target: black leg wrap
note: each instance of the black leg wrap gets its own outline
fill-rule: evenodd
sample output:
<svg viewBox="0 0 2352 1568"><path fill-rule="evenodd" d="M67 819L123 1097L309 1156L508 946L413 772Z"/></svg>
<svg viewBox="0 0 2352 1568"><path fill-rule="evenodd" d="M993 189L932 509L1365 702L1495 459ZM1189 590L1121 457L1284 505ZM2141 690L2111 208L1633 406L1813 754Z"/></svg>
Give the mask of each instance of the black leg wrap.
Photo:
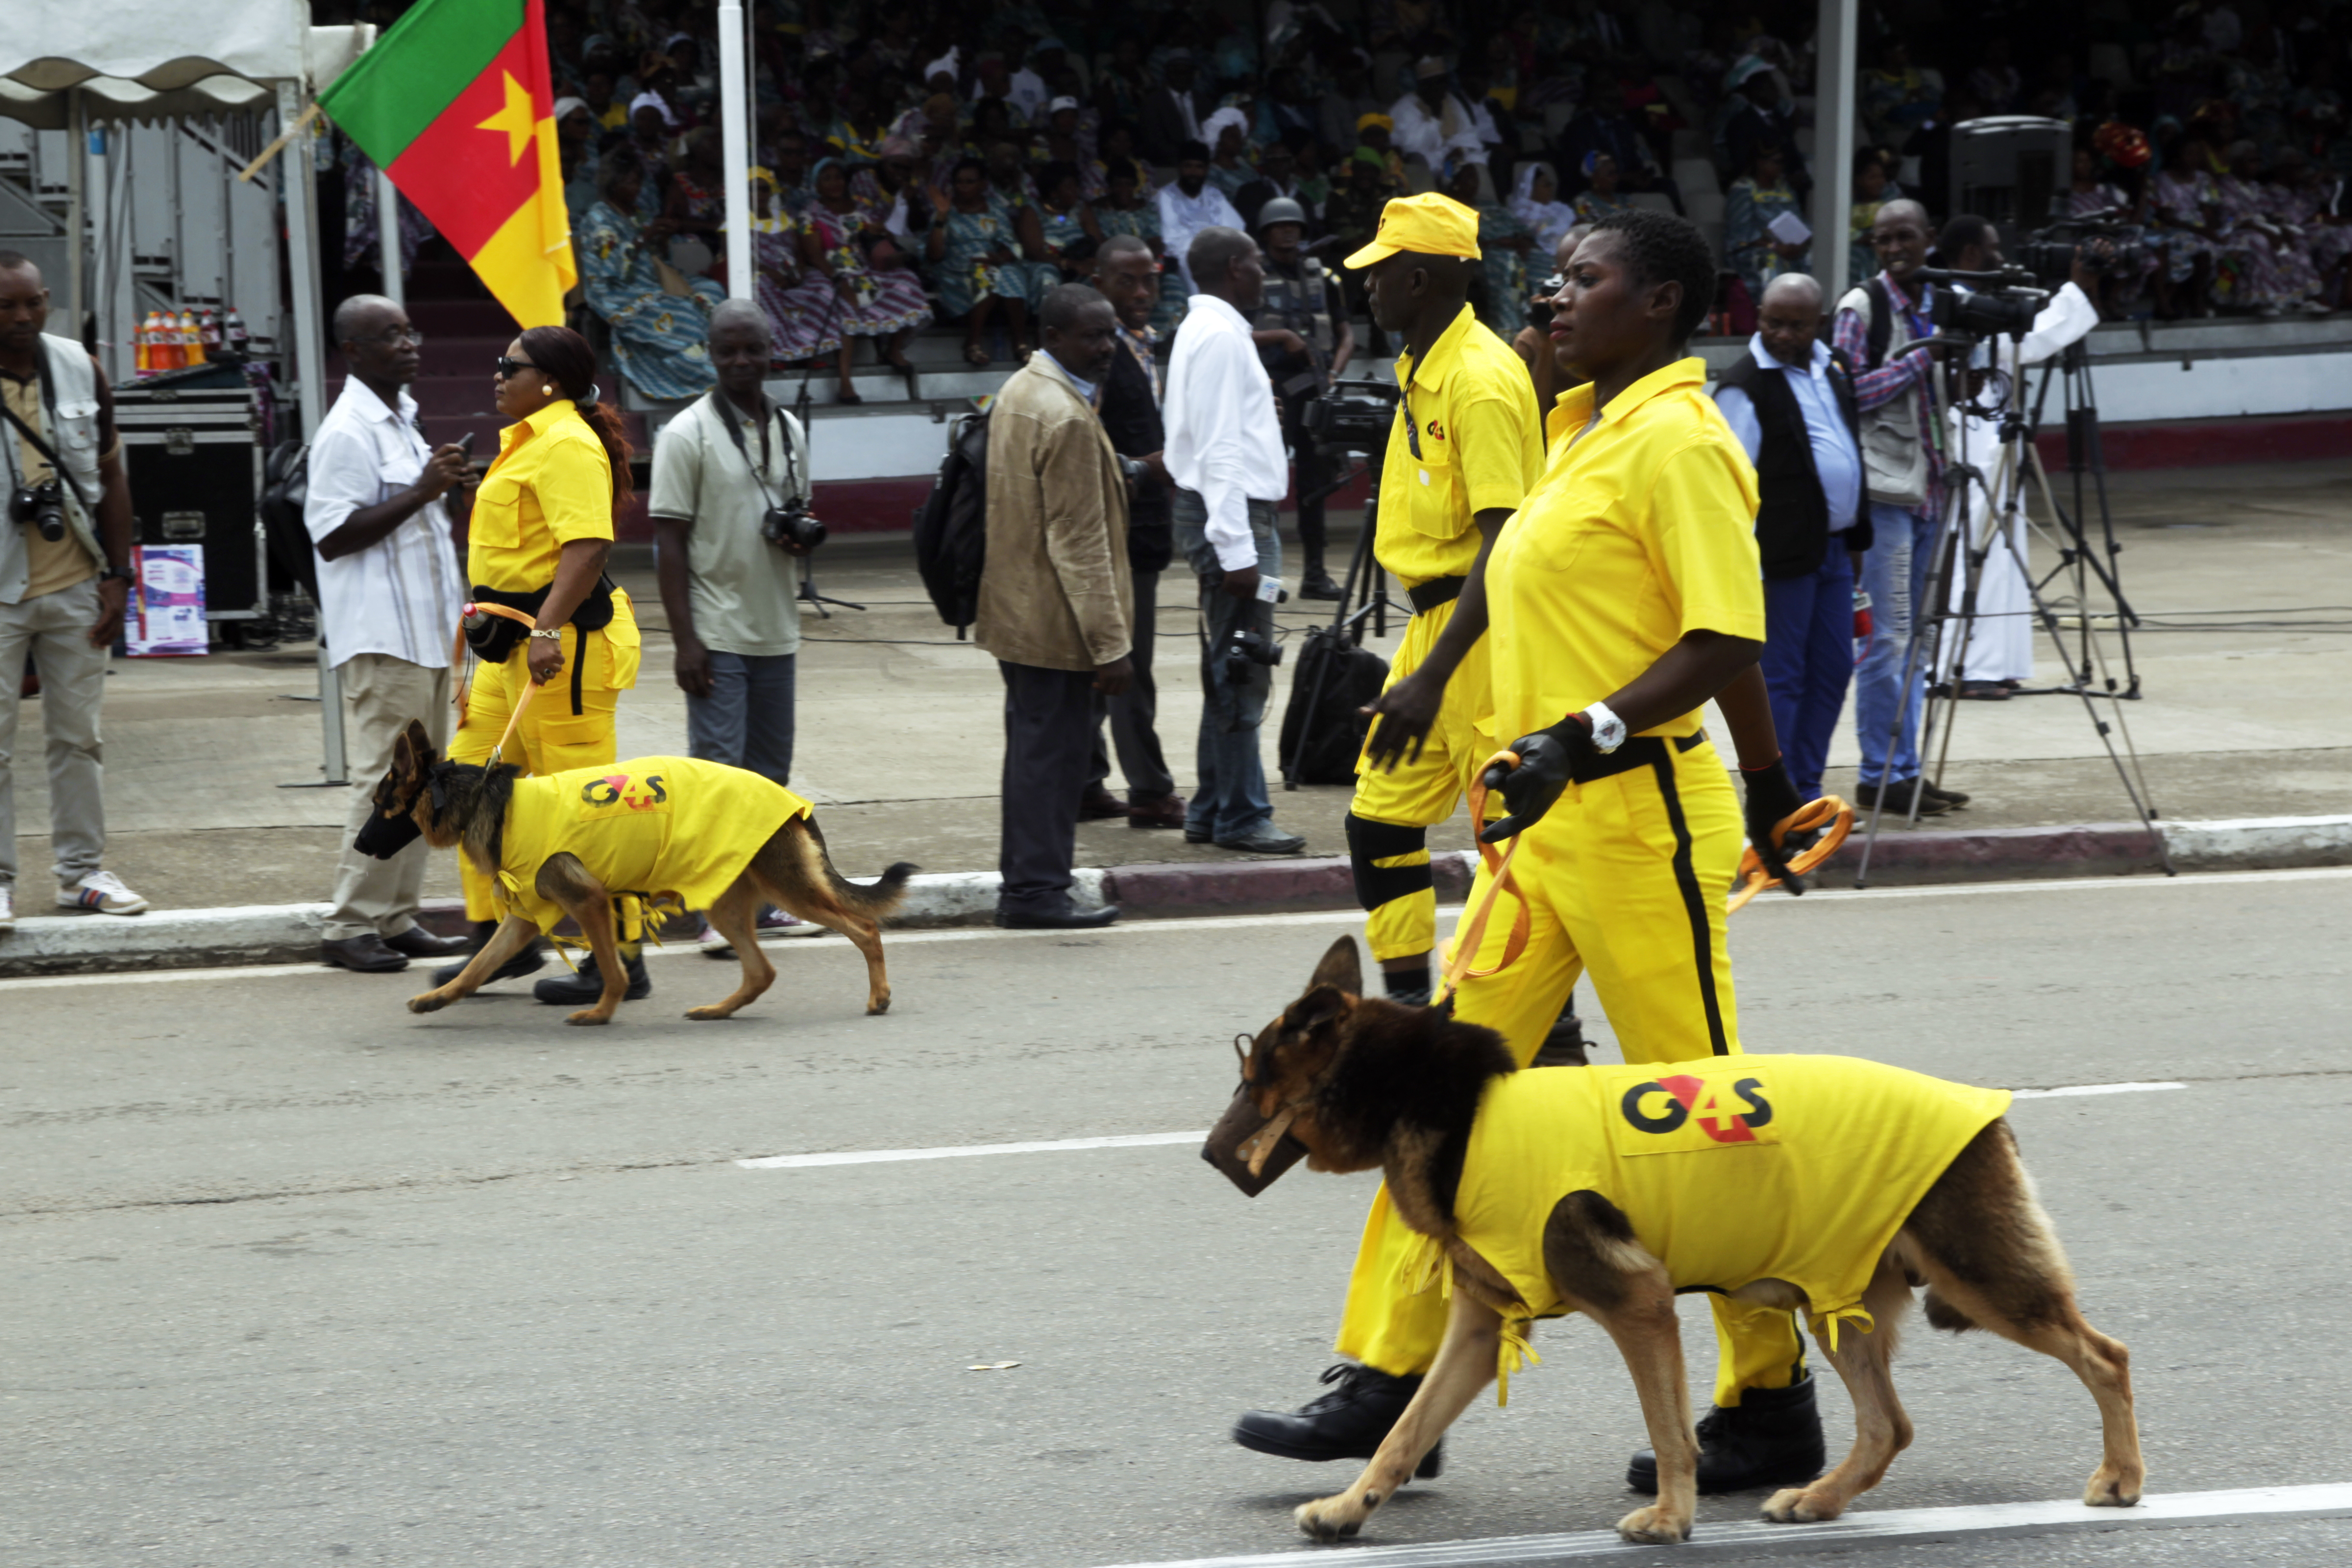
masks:
<svg viewBox="0 0 2352 1568"><path fill-rule="evenodd" d="M1433 888L1433 870L1429 863L1383 868L1374 866L1373 861L1425 850L1427 831L1425 827L1403 826L1365 819L1350 813L1345 823L1356 893L1360 906L1369 911L1392 900Z"/></svg>

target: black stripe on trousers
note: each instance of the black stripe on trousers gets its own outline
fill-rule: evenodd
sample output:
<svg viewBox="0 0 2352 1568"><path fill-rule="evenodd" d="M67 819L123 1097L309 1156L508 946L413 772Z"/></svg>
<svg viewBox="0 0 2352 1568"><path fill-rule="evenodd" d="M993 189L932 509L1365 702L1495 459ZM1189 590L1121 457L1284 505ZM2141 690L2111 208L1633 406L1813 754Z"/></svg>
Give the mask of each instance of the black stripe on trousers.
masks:
<svg viewBox="0 0 2352 1568"><path fill-rule="evenodd" d="M1696 875L1692 837L1678 797L1673 754L1662 749L1653 764L1676 843L1672 863L1691 927L1699 990L1706 1013L1713 1055L1728 1055L1728 1047L1712 964L1711 937L1704 892Z"/></svg>

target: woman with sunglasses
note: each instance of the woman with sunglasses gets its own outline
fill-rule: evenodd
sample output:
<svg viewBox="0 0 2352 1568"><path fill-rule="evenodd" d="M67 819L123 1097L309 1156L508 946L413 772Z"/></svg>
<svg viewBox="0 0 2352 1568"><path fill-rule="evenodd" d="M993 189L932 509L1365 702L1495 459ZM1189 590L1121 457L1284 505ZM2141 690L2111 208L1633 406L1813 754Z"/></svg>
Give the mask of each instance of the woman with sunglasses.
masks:
<svg viewBox="0 0 2352 1568"><path fill-rule="evenodd" d="M1546 471L1471 574L1439 648L1376 703L1382 745L1402 746L1465 652L1485 634L1497 733L1519 759L1498 782L1510 816L1486 836L1519 837L1513 874L1524 893L1531 928L1523 955L1501 967L1515 913L1506 892L1473 968L1500 972L1461 984L1454 1016L1498 1030L1522 1062L1532 1057L1580 975L1589 974L1627 1061L1675 1062L1738 1052L1725 907L1743 845L1743 810L1702 724L1705 703L1717 700L1738 752L1748 798L1744 828L1771 863L1770 829L1801 806L1782 764L1758 662L1766 629L1754 525L1759 498L1752 465L1705 389L1706 365L1686 346L1712 302L1717 265L1701 231L1680 216L1636 208L1603 216L1576 247L1553 300L1549 338L1570 384L1550 414ZM1701 1491L1811 1479L1824 1461L1812 1383L1790 1314L1714 1298L1722 1360L1714 1413L1699 1425ZM1654 1492L1654 1460L1637 1454L1629 1484ZM1475 909L1489 882L1482 868L1470 895Z"/></svg>
<svg viewBox="0 0 2352 1568"><path fill-rule="evenodd" d="M614 537L614 508L631 500L630 451L617 410L597 401L596 357L585 339L567 328L547 325L525 331L497 362L496 407L516 422L500 432L499 450L478 489L469 528L468 578L473 600L517 610L533 617L528 629L502 616L486 616L468 637L479 656L464 716L449 749L452 761L484 763L530 693L502 757L538 776L617 761L615 721L619 694L636 684L641 641L629 596L603 574ZM583 1006L602 993L593 958L573 975L541 981L534 992L541 1001ZM460 858L467 913L486 941L498 916L493 881ZM493 980L530 973L545 962L535 947L498 971ZM635 942L624 943L633 1000L647 989Z"/></svg>

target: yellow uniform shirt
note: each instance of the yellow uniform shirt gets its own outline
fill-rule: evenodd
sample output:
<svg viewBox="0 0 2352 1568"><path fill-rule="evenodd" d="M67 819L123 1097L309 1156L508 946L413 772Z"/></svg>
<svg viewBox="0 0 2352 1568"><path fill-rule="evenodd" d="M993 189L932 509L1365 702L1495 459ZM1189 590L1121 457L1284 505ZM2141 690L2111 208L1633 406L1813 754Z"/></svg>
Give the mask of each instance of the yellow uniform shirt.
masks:
<svg viewBox="0 0 2352 1568"><path fill-rule="evenodd" d="M1762 1279L1784 1279L1805 1291L1815 1317L1870 1324L1860 1300L1883 1252L1923 1195L1972 1137L2006 1111L2011 1096L1853 1058L1745 1055L1681 1063L1520 1070L1490 1082L1474 1124L1455 1205L1457 1235L1506 1277L1537 1317L1566 1311L1542 1259L1544 1228L1558 1200L1575 1191L1596 1191L1626 1215L1642 1247L1666 1265L1675 1287L1731 1291Z"/></svg>
<svg viewBox="0 0 2352 1568"><path fill-rule="evenodd" d="M615 896L677 899L687 910L706 909L739 878L753 856L786 821L810 814L808 803L761 775L720 763L658 755L516 781L500 847L498 879L506 904L546 931L564 917L562 909L540 896L533 886L541 866L558 852L571 852Z"/></svg>
<svg viewBox="0 0 2352 1568"><path fill-rule="evenodd" d="M503 592L532 593L552 584L562 543L580 539L613 540L613 478L610 460L596 435L570 399L560 399L500 432L500 450L479 486L469 522L468 568L472 584Z"/></svg>
<svg viewBox="0 0 2352 1568"><path fill-rule="evenodd" d="M1550 418L1551 457L1537 486L1494 546L1486 576L1496 732L1504 742L1548 726L1622 689L1689 631L1702 628L1761 642L1766 631L1755 533L1759 490L1752 465L1704 388L1705 363L1689 357L1640 380L1612 402L1591 430L1592 391L1589 384L1562 395ZM1696 709L1643 732L1682 738L1700 727Z"/></svg>
<svg viewBox="0 0 2352 1568"><path fill-rule="evenodd" d="M1479 322L1467 305L1417 364L1406 356L1396 361L1396 375L1406 395L1395 416L1381 477L1375 555L1408 589L1434 578L1467 575L1481 547L1474 515L1481 510L1518 509L1544 465L1541 425L1527 366L1507 344Z"/></svg>

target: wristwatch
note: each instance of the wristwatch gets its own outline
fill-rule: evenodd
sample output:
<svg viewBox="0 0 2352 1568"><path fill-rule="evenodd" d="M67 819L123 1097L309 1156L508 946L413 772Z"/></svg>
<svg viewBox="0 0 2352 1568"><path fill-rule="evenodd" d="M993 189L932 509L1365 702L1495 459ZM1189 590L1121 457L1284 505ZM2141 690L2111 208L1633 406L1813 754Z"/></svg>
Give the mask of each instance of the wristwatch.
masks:
<svg viewBox="0 0 2352 1568"><path fill-rule="evenodd" d="M1602 754L1612 753L1622 746L1627 736L1626 726L1605 704L1596 701L1582 711L1591 726L1592 745L1595 751Z"/></svg>
<svg viewBox="0 0 2352 1568"><path fill-rule="evenodd" d="M128 568L110 564L98 574L98 579L102 582L108 580L118 580L129 584L135 584L134 574Z"/></svg>
<svg viewBox="0 0 2352 1568"><path fill-rule="evenodd" d="M560 642L562 635L562 628L544 629L532 627L527 635L531 638L542 638Z"/></svg>

